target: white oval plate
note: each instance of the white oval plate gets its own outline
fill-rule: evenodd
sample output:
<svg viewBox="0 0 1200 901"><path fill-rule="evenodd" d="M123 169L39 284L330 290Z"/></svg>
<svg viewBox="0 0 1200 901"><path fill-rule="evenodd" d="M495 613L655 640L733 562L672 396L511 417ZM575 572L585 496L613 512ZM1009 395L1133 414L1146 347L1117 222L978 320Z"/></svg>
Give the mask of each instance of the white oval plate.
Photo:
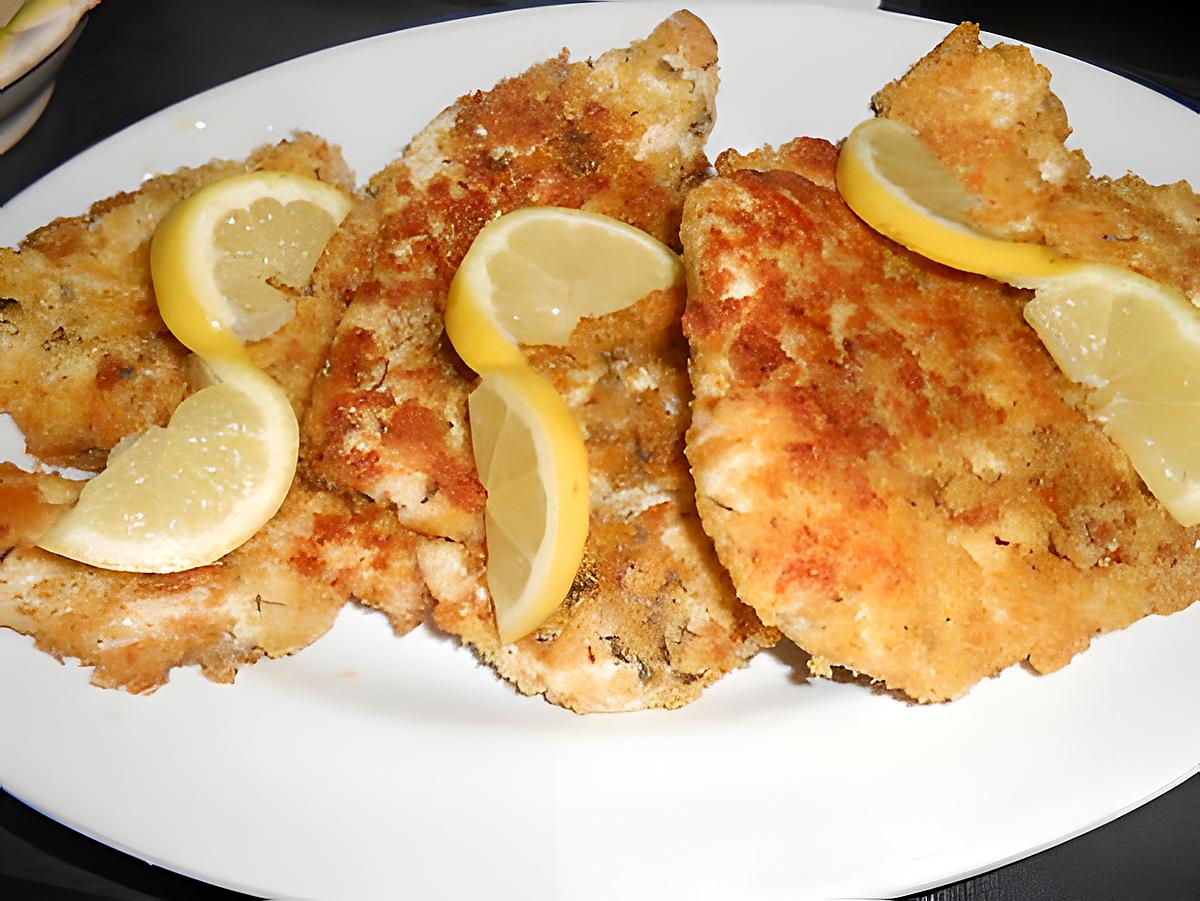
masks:
<svg viewBox="0 0 1200 901"><path fill-rule="evenodd" d="M495 898L734 897L894 896L988 869L1087 830L1153 797L1196 771L1200 750L1200 605L1168 619L1152 618L1098 642L1063 671L1041 678L1015 667L952 705L915 708L855 685L803 680L785 651L761 655L683 711L582 718L514 693L452 643L424 629L397 641L379 616L348 608L328 636L293 658L248 667L230 688L185 671L150 698L93 689L79 666L62 666L10 631L0 631L0 680L5 698L0 770L5 788L58 820L155 863L232 888L273 896L337 898L462 896ZM136 187L143 175L233 155L301 126L340 142L362 178L386 164L431 117L455 98L568 47L582 57L642 36L673 7L647 3L544 8L419 28L328 50L256 73L165 110L75 158L11 202L4 211L0 240L14 243L28 230L113 191ZM948 26L897 16L802 5L694 3L721 43L722 85L712 151L807 135L837 138L866 115L869 95L935 45ZM1129 167L1155 182L1197 176L1200 118L1162 96L1077 61L1038 51L1052 68L1079 142L1100 170L1119 174Z"/></svg>

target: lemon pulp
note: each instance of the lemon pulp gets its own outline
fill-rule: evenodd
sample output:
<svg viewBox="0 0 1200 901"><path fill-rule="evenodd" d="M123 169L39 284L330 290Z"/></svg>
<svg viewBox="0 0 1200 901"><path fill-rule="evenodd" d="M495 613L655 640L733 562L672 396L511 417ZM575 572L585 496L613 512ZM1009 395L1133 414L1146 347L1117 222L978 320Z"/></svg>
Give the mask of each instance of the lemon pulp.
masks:
<svg viewBox="0 0 1200 901"><path fill-rule="evenodd" d="M1025 315L1066 375L1095 389L1089 395L1089 409L1112 439L1125 450L1138 474L1163 505L1183 526L1200 523L1200 319L1183 295L1156 282L1118 268L1094 265L1040 288L1025 309Z"/></svg>

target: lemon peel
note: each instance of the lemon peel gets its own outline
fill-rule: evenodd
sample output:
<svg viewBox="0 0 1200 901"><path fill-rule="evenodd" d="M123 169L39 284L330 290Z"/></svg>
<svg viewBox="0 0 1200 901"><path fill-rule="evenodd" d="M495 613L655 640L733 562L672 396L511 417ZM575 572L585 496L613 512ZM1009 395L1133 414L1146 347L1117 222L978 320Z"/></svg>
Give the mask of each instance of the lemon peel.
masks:
<svg viewBox="0 0 1200 901"><path fill-rule="evenodd" d="M969 211L978 202L958 181L953 171L925 146L914 131L902 123L886 119L868 119L854 128L840 149L836 175L838 190L854 212L874 229L919 254L949 267L979 274L1022 287L1031 287L1076 269L1081 264L1058 255L1043 245L1009 241L988 236L970 220Z"/></svg>

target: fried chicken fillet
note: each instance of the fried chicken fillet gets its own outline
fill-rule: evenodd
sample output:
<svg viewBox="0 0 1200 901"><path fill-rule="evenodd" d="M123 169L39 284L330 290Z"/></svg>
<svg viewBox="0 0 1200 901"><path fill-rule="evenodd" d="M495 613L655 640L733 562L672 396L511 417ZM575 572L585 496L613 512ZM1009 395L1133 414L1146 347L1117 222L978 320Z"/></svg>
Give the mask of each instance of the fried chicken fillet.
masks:
<svg viewBox="0 0 1200 901"><path fill-rule="evenodd" d="M645 39L587 62L569 62L565 53L452 105L415 138L401 158L370 181L370 200L347 219L314 276L316 290L348 303L303 432L314 472L328 485L367 496L392 509L403 524L427 536L420 550L420 566L438 603L434 618L522 691L581 712L680 706L775 638L735 596L698 522L682 444L690 401L680 320L683 290L653 294L619 315L580 324L567 347L531 349L532 363L562 391L584 431L590 459L592 519L583 565L566 602L543 628L515 644L500 646L486 584L483 520L485 496L472 460L466 402L475 378L457 360L443 332L442 316L451 277L482 225L506 211L536 205L575 207L613 215L675 246L684 195L706 172L703 145L711 127L717 82L715 42L699 19L683 11L666 20Z"/></svg>
<svg viewBox="0 0 1200 901"><path fill-rule="evenodd" d="M301 649L327 631L348 598L369 597L401 633L419 622L431 602L417 571L414 538L390 517L297 478L278 515L244 545L212 565L170 575L136 574L98 569L41 551L32 543L76 497L81 483L0 463L0 624L32 636L42 650L92 666L94 684L148 692L165 682L172 667L196 664L212 679L229 682L240 665ZM47 462L99 470L116 442L151 425L165 425L178 402L192 390L193 363L158 316L149 274L149 240L159 219L179 200L217 178L253 169L301 172L351 191L354 180L337 150L315 136L300 134L293 140L257 150L244 162L217 162L149 180L138 190L98 202L83 216L59 220L31 234L17 250L0 250L0 411L9 412L24 431L29 450ZM295 317L271 337L250 346L251 357L283 385L299 414L306 406L312 381L342 311L333 301L295 294Z"/></svg>
<svg viewBox="0 0 1200 901"><path fill-rule="evenodd" d="M870 231L844 204L833 185L837 150L825 141L799 139L779 149L720 156L718 176L689 195L682 229L690 294L683 326L690 341L695 406L688 442L701 517L743 600L811 654L816 673L841 665L921 702L956 699L979 680L1021 661L1044 673L1064 666L1098 634L1189 606L1200 583L1200 529L1181 527L1146 490L1129 461L1085 413L1083 390L1062 376L1021 314L1028 293L934 264ZM1133 179L1090 179L1060 142L1068 134L1060 103L1048 91L1046 74L1020 48L980 49L968 29L961 29L876 100L888 114L907 113L960 148L965 172L968 146L983 154L970 186L990 199L989 213L1050 238L1062 232L1064 249L1108 262L1124 262L1186 289L1194 219L1182 223L1195 200L1183 185L1154 189ZM1044 176L1058 177L1032 201L1020 186ZM1071 229L1076 212L1094 228L1090 238ZM1100 234L1130 234L1131 242L1104 242Z"/></svg>

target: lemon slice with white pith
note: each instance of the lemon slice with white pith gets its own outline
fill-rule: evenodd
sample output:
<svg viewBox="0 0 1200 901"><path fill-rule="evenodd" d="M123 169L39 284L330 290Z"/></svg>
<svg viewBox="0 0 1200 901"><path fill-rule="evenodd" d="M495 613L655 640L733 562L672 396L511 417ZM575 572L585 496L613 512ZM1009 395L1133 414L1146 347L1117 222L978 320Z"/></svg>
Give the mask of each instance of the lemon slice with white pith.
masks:
<svg viewBox="0 0 1200 901"><path fill-rule="evenodd" d="M887 119L868 119L854 128L840 149L837 168L837 187L849 206L870 226L913 251L952 268L977 273L1020 286L1032 286L1081 265L1058 256L1045 246L1004 240L989 236L971 222L969 212L977 201L956 179L955 174L906 125Z"/></svg>
<svg viewBox="0 0 1200 901"><path fill-rule="evenodd" d="M216 181L178 204L159 225L151 245L151 267L160 311L171 332L190 349L203 356L239 354L241 342L262 339L287 322L294 312L290 298L276 286L303 287L327 241L350 209L353 201L344 192L316 180L284 172L260 171Z"/></svg>
<svg viewBox="0 0 1200 901"><path fill-rule="evenodd" d="M485 522L488 557L488 582L495 606L500 641L512 642L531 632L550 616L569 590L582 557L588 529L588 471L586 450L572 413L551 384L527 367L506 369L485 374L469 400L473 448L480 479L488 491Z"/></svg>
<svg viewBox="0 0 1200 901"><path fill-rule="evenodd" d="M682 279L682 265L676 253L650 235L619 220L581 210L552 207L534 207L514 211L491 222L480 232L456 273L450 289L445 316L446 331L462 359L477 372L524 362L516 343L565 345L580 318L598 316L624 309L653 291L669 288Z"/></svg>
<svg viewBox="0 0 1200 901"><path fill-rule="evenodd" d="M254 369L217 362L214 368L218 381L183 400L165 428L155 426L114 450L104 471L86 484L76 505L58 520L37 544L46 550L103 568L139 572L175 572L211 563L245 542L277 512L291 484L296 465L298 438L296 419L288 399L276 382Z"/></svg>

